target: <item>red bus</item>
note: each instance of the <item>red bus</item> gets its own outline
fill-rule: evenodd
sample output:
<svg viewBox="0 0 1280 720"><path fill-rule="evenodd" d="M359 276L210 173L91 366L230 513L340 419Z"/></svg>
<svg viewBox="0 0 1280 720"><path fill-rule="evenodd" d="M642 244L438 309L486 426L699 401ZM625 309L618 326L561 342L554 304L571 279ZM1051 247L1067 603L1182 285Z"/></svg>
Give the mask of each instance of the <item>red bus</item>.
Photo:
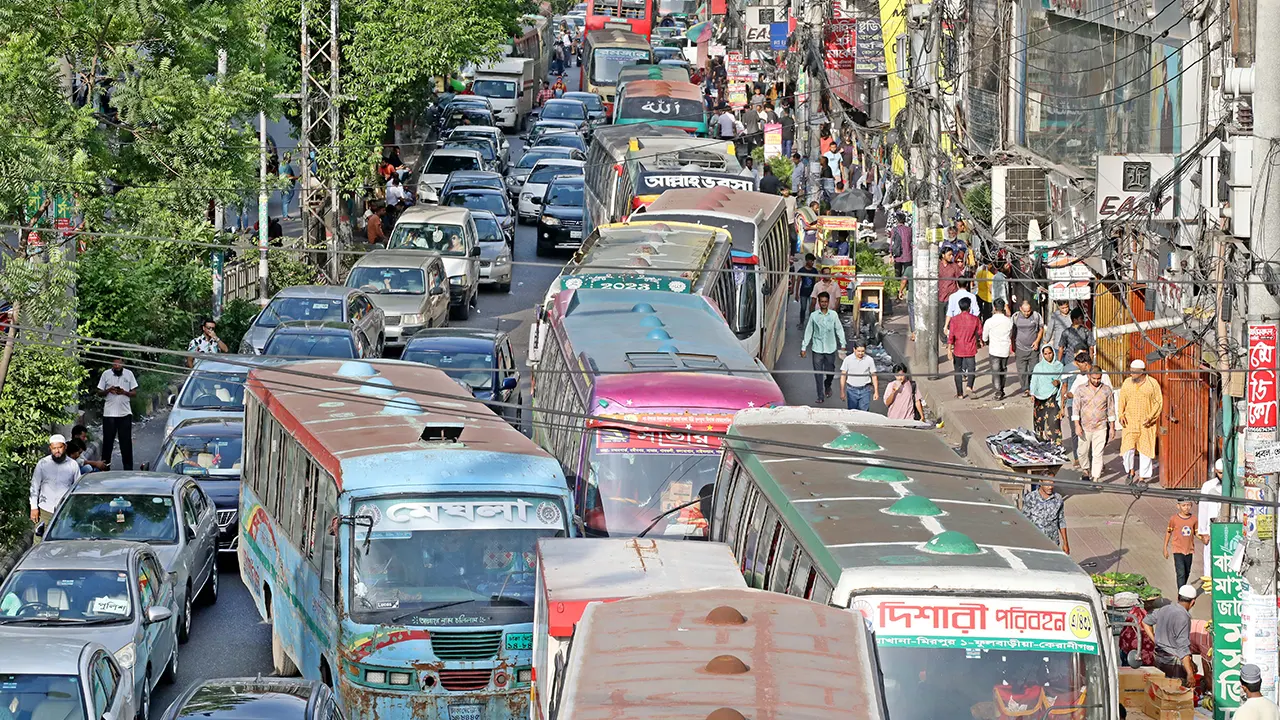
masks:
<svg viewBox="0 0 1280 720"><path fill-rule="evenodd" d="M650 37L653 24L653 0L588 0L585 24L585 31L599 30L608 28L627 30L643 36L646 40Z"/></svg>

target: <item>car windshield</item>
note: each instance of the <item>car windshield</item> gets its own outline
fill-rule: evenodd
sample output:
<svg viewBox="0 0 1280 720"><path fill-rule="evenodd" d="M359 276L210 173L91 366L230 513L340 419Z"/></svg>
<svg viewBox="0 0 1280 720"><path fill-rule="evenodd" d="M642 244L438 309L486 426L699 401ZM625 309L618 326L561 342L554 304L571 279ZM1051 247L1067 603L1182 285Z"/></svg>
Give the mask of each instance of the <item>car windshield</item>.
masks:
<svg viewBox="0 0 1280 720"><path fill-rule="evenodd" d="M50 622L107 623L127 621L132 618L132 604L128 572L113 570L58 569L54 570L19 569L9 577L0 596L0 624L37 620ZM0 695L5 691L0 686Z"/></svg>
<svg viewBox="0 0 1280 720"><path fill-rule="evenodd" d="M545 205L577 207L582 207L584 190L582 184L558 183L553 183L549 189Z"/></svg>
<svg viewBox="0 0 1280 720"><path fill-rule="evenodd" d="M504 197L498 193L473 193L464 191L450 194L445 198L444 205L454 207L463 207L475 210L486 210L498 216L506 216L508 212Z"/></svg>
<svg viewBox="0 0 1280 720"><path fill-rule="evenodd" d="M207 436L203 435L173 435L162 449L155 470L202 477L207 476L236 477L240 476L243 445L242 435Z"/></svg>
<svg viewBox="0 0 1280 720"><path fill-rule="evenodd" d="M548 158L566 158L568 153L552 151L540 151L532 149L525 152L517 163L515 168L524 169L530 169L540 160Z"/></svg>
<svg viewBox="0 0 1280 720"><path fill-rule="evenodd" d="M448 375L475 390L491 390L493 376L495 372L494 356L491 352L475 352L444 350L420 345L416 347L411 343L402 353L401 360L420 363L444 370Z"/></svg>
<svg viewBox="0 0 1280 720"><path fill-rule="evenodd" d="M1001 645L991 648L965 647L884 647L877 638L878 665L883 679L888 716L897 720L934 720L970 717L969 708L992 704L993 697L999 697L1010 707L1017 705L1029 707L1048 702L1052 709L1045 716L1091 720L1100 720L1114 713L1107 711L1101 664L1098 654L1051 652L1043 649L1011 650ZM1074 712L1066 708L1080 708Z"/></svg>
<svg viewBox="0 0 1280 720"><path fill-rule="evenodd" d="M534 612L536 540L564 534L562 506L548 499L485 498L487 499L418 501L399 499L358 503L355 516L373 515L373 528L356 523L353 531L350 579L351 618L356 622L419 626L444 625L488 625L532 622Z"/></svg>
<svg viewBox="0 0 1280 720"><path fill-rule="evenodd" d="M623 48L597 48L593 54L591 62L591 83L598 85L614 85L622 68L631 65L648 62L650 57L650 51L645 49Z"/></svg>
<svg viewBox="0 0 1280 720"><path fill-rule="evenodd" d="M425 274L421 268L362 267L353 268L347 280L347 286L357 288L369 294L411 294L420 295L425 293Z"/></svg>
<svg viewBox="0 0 1280 720"><path fill-rule="evenodd" d="M546 146L571 148L585 151L586 147L582 138L575 133L569 132L554 132L539 137L536 142L536 146Z"/></svg>
<svg viewBox="0 0 1280 720"><path fill-rule="evenodd" d="M581 102L591 111L599 111L604 109L603 103L599 96L590 93L584 94L573 94L568 98Z"/></svg>
<svg viewBox="0 0 1280 720"><path fill-rule="evenodd" d="M463 229L460 225L438 224L408 224L401 222L396 224L389 239L388 248L392 249L403 248L429 250L437 252L442 255L460 257L466 254Z"/></svg>
<svg viewBox="0 0 1280 720"><path fill-rule="evenodd" d="M479 158L468 156L436 154L430 158L422 174L433 175L447 175L455 171L476 170L482 170Z"/></svg>
<svg viewBox="0 0 1280 720"><path fill-rule="evenodd" d="M357 351L349 333L321 333L300 331L273 334L266 345L262 354L270 356L303 357L350 359L357 357Z"/></svg>
<svg viewBox="0 0 1280 720"><path fill-rule="evenodd" d="M487 79L477 79L472 84L471 90L473 94L484 97L510 99L517 97L516 92L516 84L512 81L507 81Z"/></svg>
<svg viewBox="0 0 1280 720"><path fill-rule="evenodd" d="M496 218L480 215L473 217L476 226L480 242L505 242L505 237Z"/></svg>
<svg viewBox="0 0 1280 720"><path fill-rule="evenodd" d="M627 430L602 428L595 431L596 439L589 456L588 491L583 515L587 529L591 534L624 537L634 536L643 531L663 513L703 495L709 496L715 480L719 457L716 453L702 450L682 453L658 449L663 446L679 445L684 436L681 432L637 433ZM648 532L653 535L705 536L706 526L699 503L671 513ZM669 442L653 438L656 434L675 439ZM635 450L629 451L608 447L614 445Z"/></svg>
<svg viewBox="0 0 1280 720"><path fill-rule="evenodd" d="M582 168L574 166L562 165L544 165L534 170L530 175L527 182L534 184L547 184L554 178L561 175L582 175Z"/></svg>
<svg viewBox="0 0 1280 720"><path fill-rule="evenodd" d="M85 706L82 700L79 677L75 675L0 674L0 706L7 709L6 719L29 718L33 720L44 718L57 718L61 720L85 720Z"/></svg>
<svg viewBox="0 0 1280 720"><path fill-rule="evenodd" d="M491 161L496 158L496 154L491 143L484 139L472 137L451 137L444 142L442 148L453 148L473 149L480 153L483 158Z"/></svg>
<svg viewBox="0 0 1280 720"><path fill-rule="evenodd" d="M241 412L244 408L244 389L243 384L246 378L246 373L231 373L196 371L185 384L177 404L180 408L206 410L217 410L231 412Z"/></svg>
<svg viewBox="0 0 1280 720"><path fill-rule="evenodd" d="M541 118L552 119L585 120L587 117L586 106L579 102L573 101L566 101L564 102L551 102L547 103L541 114Z"/></svg>
<svg viewBox="0 0 1280 720"><path fill-rule="evenodd" d="M45 535L45 540L99 539L124 540L163 544L177 543L174 499L169 495L72 493L64 500Z"/></svg>
<svg viewBox="0 0 1280 720"><path fill-rule="evenodd" d="M295 297L276 297L261 313L256 324L262 327L277 327L281 322L296 321L343 321L343 301L338 299Z"/></svg>
<svg viewBox="0 0 1280 720"><path fill-rule="evenodd" d="M670 59L677 59L682 58L682 53L679 48L663 46L665 47L658 47L653 49L654 58L659 61Z"/></svg>
<svg viewBox="0 0 1280 720"><path fill-rule="evenodd" d="M492 125L492 120L491 113L487 110L480 107L475 107L470 109L459 111L452 113L446 124L446 129L451 129L455 127L469 125Z"/></svg>

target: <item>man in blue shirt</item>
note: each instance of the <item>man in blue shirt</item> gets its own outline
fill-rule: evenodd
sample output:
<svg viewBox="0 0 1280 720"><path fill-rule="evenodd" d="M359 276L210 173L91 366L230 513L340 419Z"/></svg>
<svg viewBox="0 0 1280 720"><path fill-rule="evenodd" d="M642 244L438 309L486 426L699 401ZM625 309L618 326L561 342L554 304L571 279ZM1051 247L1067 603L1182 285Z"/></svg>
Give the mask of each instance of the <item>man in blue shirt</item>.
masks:
<svg viewBox="0 0 1280 720"><path fill-rule="evenodd" d="M800 352L801 358L805 357L807 349L812 346L813 355L812 362L815 373L815 380L817 392L817 404L822 404L831 393L835 370L837 350L845 345L846 341L842 323L837 313L829 309L830 295L825 291L818 294L818 311L811 314L806 324Z"/></svg>

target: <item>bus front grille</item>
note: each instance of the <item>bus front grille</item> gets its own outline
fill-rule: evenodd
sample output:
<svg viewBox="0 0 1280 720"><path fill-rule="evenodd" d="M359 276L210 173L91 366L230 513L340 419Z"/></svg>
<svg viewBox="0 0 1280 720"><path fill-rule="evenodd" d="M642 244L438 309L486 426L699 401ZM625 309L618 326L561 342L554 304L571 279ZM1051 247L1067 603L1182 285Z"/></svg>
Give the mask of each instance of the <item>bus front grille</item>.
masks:
<svg viewBox="0 0 1280 720"><path fill-rule="evenodd" d="M472 692L485 689L490 683L493 671L492 669L469 670L446 670L439 670L440 683L445 690L456 692Z"/></svg>
<svg viewBox="0 0 1280 720"><path fill-rule="evenodd" d="M484 660L496 658L502 639L502 630L467 632L449 632L431 631L432 651L439 660Z"/></svg>

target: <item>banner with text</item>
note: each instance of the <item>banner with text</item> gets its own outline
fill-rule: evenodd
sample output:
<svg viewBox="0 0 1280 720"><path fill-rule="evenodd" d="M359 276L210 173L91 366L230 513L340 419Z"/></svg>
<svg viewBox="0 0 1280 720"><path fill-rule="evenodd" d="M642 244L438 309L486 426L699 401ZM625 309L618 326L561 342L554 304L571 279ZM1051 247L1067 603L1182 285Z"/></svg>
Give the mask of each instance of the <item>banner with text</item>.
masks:
<svg viewBox="0 0 1280 720"><path fill-rule="evenodd" d="M1081 601L1046 599L1015 599L988 597L912 596L865 596L856 599L854 604L875 633L876 644L884 647L963 648L1099 654L1099 643L1096 620L1088 605Z"/></svg>
<svg viewBox="0 0 1280 720"><path fill-rule="evenodd" d="M1225 720L1228 710L1238 707L1242 701L1239 674L1242 658L1241 627L1241 591L1245 582L1239 573L1235 555L1243 544L1242 527L1239 523L1214 522L1211 526L1210 545L1212 568L1213 671L1213 703L1215 720Z"/></svg>

